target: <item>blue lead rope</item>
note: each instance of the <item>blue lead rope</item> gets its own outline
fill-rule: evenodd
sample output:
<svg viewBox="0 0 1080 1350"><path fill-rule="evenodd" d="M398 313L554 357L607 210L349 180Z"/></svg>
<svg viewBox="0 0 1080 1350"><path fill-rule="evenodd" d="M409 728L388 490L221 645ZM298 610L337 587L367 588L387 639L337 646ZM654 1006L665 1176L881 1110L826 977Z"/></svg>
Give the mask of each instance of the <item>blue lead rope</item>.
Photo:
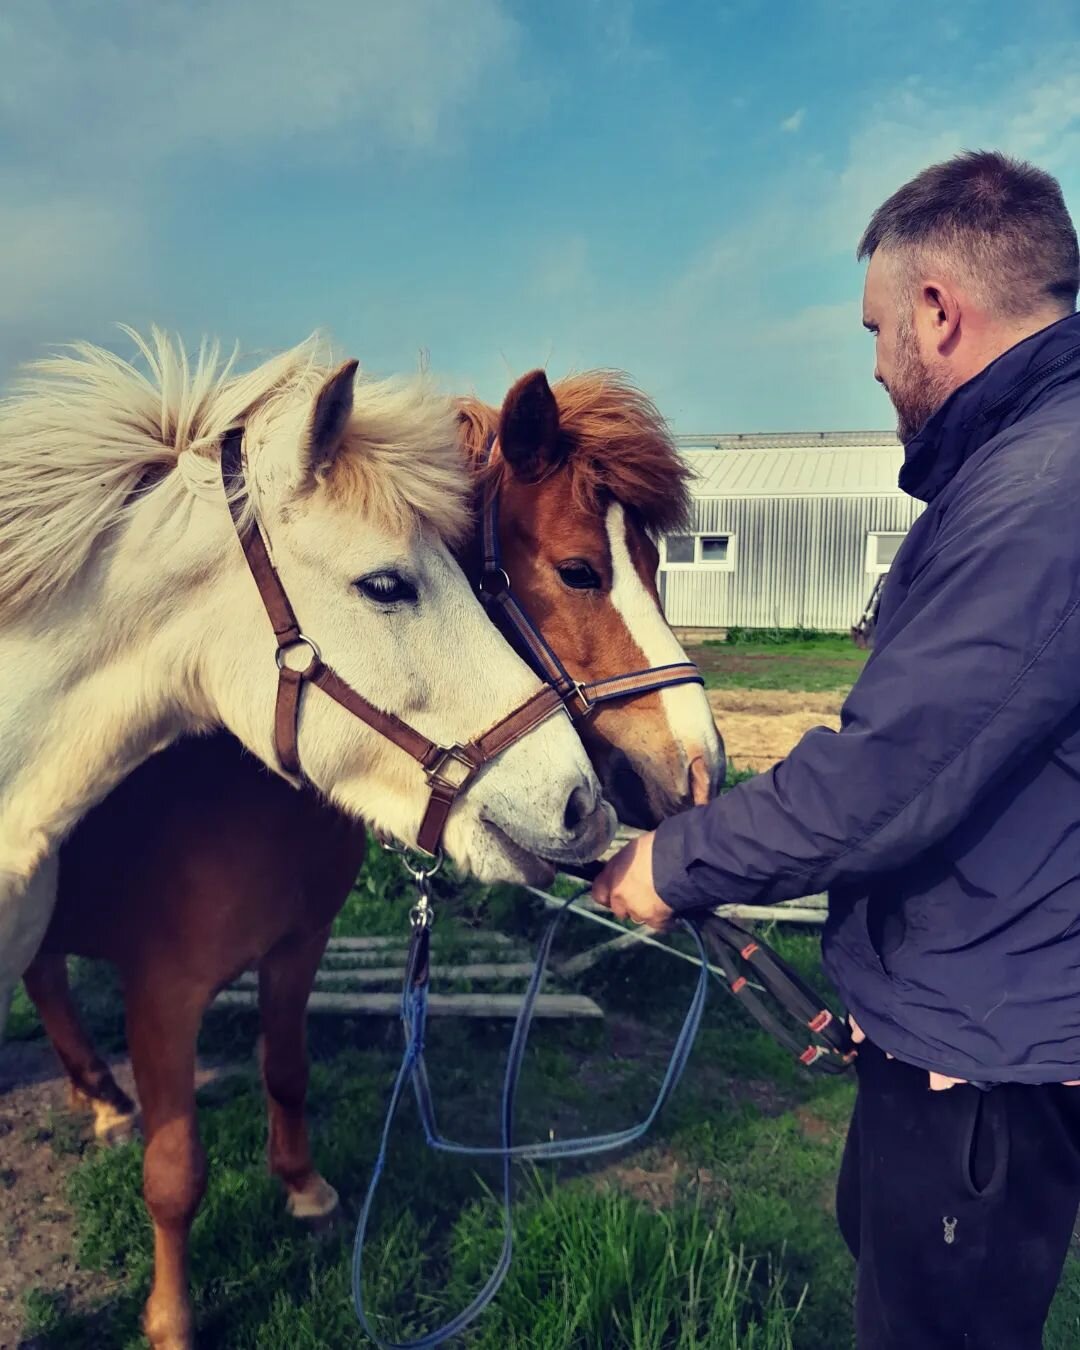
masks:
<svg viewBox="0 0 1080 1350"><path fill-rule="evenodd" d="M695 1041L705 1005L709 979L707 954L699 931L693 923L679 920L695 941L701 961L699 979L655 1101L645 1120L631 1127L601 1135L517 1145L512 1144L514 1104L537 999L557 929L574 902L569 900L544 931L533 971L515 1023L504 1077L500 1114L500 1146L463 1145L446 1139L438 1130L424 1056L429 977L430 929L425 921L414 928L406 968L401 1011L406 1046L389 1101L378 1153L356 1229L352 1266L352 1287L355 1310L363 1330L381 1350L430 1350L457 1335L489 1306L508 1273L512 1255L512 1162L588 1156L617 1149L640 1139L651 1127L679 1081ZM411 1081L427 1143L432 1149L457 1156L499 1158L502 1163L503 1245L498 1260L483 1287L464 1310L436 1330L409 1341L389 1341L379 1336L369 1322L363 1298L363 1259L370 1216L385 1167L393 1124L402 1096Z"/></svg>

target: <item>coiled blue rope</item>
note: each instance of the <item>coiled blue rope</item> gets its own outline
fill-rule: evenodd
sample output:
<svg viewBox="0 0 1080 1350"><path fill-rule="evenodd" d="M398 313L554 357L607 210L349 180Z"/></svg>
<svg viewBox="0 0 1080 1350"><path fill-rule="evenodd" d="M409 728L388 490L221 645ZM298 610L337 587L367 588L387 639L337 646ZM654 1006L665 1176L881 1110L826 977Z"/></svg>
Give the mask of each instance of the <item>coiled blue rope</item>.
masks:
<svg viewBox="0 0 1080 1350"><path fill-rule="evenodd" d="M571 899L555 916L542 936L534 968L515 1023L504 1077L500 1111L500 1145L485 1146L465 1145L446 1139L438 1129L424 1055L429 978L430 930L426 921L414 927L405 974L401 1012L406 1046L390 1097L376 1160L356 1229L352 1266L352 1288L355 1311L364 1331L381 1350L431 1350L460 1333L489 1306L508 1273L512 1257L512 1162L582 1157L611 1151L637 1141L650 1129L681 1077L694 1044L705 1006L709 980L708 959L701 935L694 923L680 920L681 926L693 936L701 962L698 982L654 1103L646 1117L638 1124L606 1134L514 1146L512 1141L515 1098L538 995L558 928L574 903ZM393 1125L402 1096L411 1083L428 1146L437 1151L458 1156L498 1158L502 1164L503 1247L490 1275L468 1306L440 1327L416 1339L398 1342L384 1339L371 1327L363 1298L363 1261L370 1216L386 1163Z"/></svg>

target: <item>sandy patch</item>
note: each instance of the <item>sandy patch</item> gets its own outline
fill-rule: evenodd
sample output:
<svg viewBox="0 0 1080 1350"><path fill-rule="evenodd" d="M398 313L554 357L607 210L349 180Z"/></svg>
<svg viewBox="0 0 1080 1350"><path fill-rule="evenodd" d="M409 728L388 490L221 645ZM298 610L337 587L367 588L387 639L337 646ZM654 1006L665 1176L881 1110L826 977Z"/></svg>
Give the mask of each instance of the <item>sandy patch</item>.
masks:
<svg viewBox="0 0 1080 1350"><path fill-rule="evenodd" d="M766 770L787 754L808 730L821 725L837 730L843 695L835 693L806 693L786 691L726 689L709 691L708 696L730 760L737 768L749 768L759 771Z"/></svg>

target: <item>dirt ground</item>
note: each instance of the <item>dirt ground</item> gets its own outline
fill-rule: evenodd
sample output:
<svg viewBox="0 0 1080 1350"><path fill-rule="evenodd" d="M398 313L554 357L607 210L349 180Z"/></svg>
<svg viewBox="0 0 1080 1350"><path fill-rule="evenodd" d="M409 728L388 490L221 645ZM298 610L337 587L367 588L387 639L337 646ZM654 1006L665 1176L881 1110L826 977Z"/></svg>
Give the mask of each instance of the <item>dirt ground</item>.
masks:
<svg viewBox="0 0 1080 1350"><path fill-rule="evenodd" d="M708 697L724 740L728 758L736 768L764 771L787 754L807 730L822 725L837 729L843 695L838 693L808 693L773 690L724 689L710 691Z"/></svg>
<svg viewBox="0 0 1080 1350"><path fill-rule="evenodd" d="M80 1270L75 1259L74 1217L67 1199L67 1182L91 1134L81 1119L68 1115L67 1083L58 1070L57 1062L48 1046L12 1042L0 1046L0 1310L0 1350L29 1349L35 1342L19 1340L25 1317L24 1296L36 1287L75 1301L92 1291L102 1292L102 1275L97 1272ZM121 1082L130 1088L130 1077L121 1073Z"/></svg>
<svg viewBox="0 0 1080 1350"><path fill-rule="evenodd" d="M0 1045L0 1350L37 1350L46 1343L40 1339L20 1339L26 1318L25 1296L35 1289L46 1291L50 1299L74 1307L96 1303L109 1293L109 1281L98 1271L81 1269L77 1264L75 1218L67 1197L68 1180L86 1149L94 1147L90 1115L70 1110L67 1081L48 1045L13 1041ZM134 1099L136 1095L129 1061L124 1058L108 1059L117 1082ZM199 1065L196 1080L200 1087L244 1066Z"/></svg>

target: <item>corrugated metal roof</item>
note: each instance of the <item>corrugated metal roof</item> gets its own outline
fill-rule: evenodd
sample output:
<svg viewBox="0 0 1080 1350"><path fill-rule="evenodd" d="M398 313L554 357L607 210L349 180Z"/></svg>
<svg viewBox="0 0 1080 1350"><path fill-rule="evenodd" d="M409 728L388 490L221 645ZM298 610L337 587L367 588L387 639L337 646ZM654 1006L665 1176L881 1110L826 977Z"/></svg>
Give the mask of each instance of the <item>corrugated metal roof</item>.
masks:
<svg viewBox="0 0 1080 1350"><path fill-rule="evenodd" d="M707 450L757 448L822 448L892 446L897 444L894 431L872 431L745 433L729 433L696 435L682 434L674 438L680 450Z"/></svg>
<svg viewBox="0 0 1080 1350"><path fill-rule="evenodd" d="M692 495L699 497L875 496L898 494L897 478L903 462L903 450L893 433L860 433L784 434L776 436L728 436L708 438L679 438L680 448L694 472Z"/></svg>

